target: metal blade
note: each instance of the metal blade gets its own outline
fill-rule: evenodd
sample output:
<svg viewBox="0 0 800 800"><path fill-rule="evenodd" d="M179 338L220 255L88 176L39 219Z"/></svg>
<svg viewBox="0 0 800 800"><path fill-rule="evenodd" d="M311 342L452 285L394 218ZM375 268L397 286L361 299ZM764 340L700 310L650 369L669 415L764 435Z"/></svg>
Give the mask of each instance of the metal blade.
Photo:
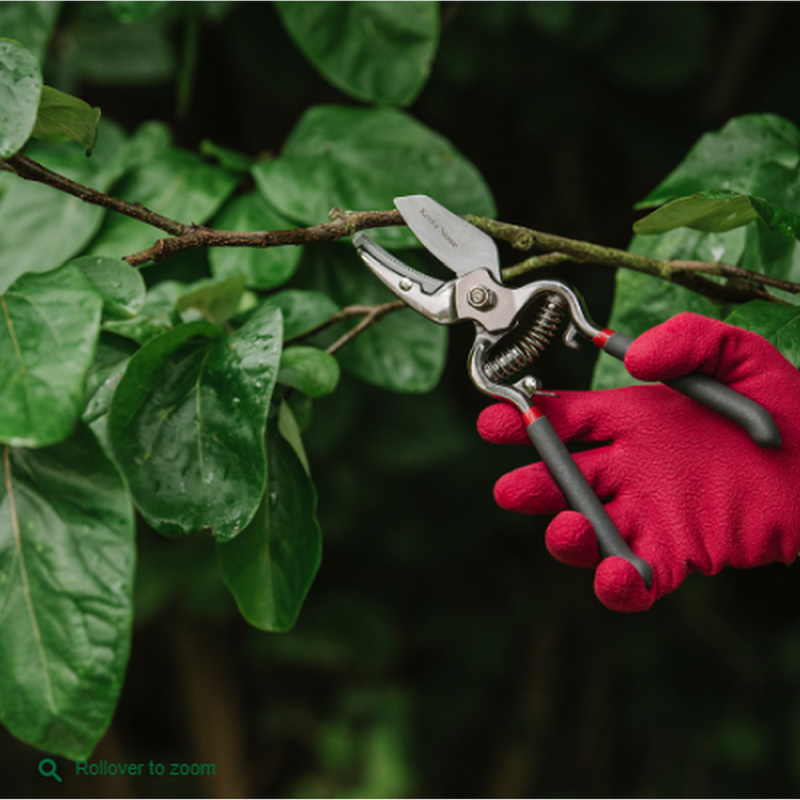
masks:
<svg viewBox="0 0 800 800"><path fill-rule="evenodd" d="M372 240L369 236L362 232L354 236L353 243L362 258L367 253L372 259L366 263L371 267L377 263L395 273L398 280L404 277L418 284L425 293L432 294L436 292L444 285L444 281L422 273L406 264Z"/></svg>
<svg viewBox="0 0 800 800"><path fill-rule="evenodd" d="M440 324L450 324L460 320L456 312L455 293L456 280L440 281L417 271L405 264L378 245L363 232L354 237L353 242L360 257L380 280L409 306L429 319Z"/></svg>
<svg viewBox="0 0 800 800"><path fill-rule="evenodd" d="M413 195L395 198L394 202L408 226L428 251L461 277L480 268L487 269L498 282L502 282L497 248L492 238L426 195Z"/></svg>

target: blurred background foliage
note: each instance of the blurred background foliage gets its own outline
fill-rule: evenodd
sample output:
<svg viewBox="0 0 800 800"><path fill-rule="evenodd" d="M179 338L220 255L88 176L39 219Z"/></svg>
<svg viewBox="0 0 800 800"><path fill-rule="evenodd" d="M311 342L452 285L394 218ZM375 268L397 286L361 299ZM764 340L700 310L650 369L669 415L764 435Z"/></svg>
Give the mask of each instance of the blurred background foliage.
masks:
<svg viewBox="0 0 800 800"><path fill-rule="evenodd" d="M212 539L167 540L142 529L133 652L118 713L92 760L215 763L214 778L72 778L58 785L35 772L40 754L0 731L0 767L10 796L716 796L787 796L800 792L800 617L797 568L779 566L694 579L643 615L622 616L603 609L591 593L591 574L554 563L543 547L544 520L514 517L494 506L490 490L498 475L529 460L528 451L485 445L473 430L483 403L463 370L472 332L453 330L448 366L440 386L429 395L392 395L345 377L340 390L317 405L307 439L324 537L323 565L293 632L260 634L244 624L218 574ZM409 112L445 136L479 168L495 194L499 218L560 234L625 248L635 216L631 210L679 161L700 135L745 112L774 112L800 124L796 87L800 58L795 42L800 10L794 3L570 3L441 3L442 36L430 80ZM289 39L270 3L169 3L143 22L135 22L137 4L119 2L113 17L105 3L37 4L52 30L38 45L47 83L82 97L131 132L144 120L159 119L171 125L178 145L197 150L204 140L254 156L277 151L305 109L319 103L356 104L321 78ZM553 348L541 365L546 386L588 388L594 355ZM599 323L609 314L614 284L610 271L565 266L552 273L578 286ZM180 257L158 268L179 277L187 262Z"/></svg>

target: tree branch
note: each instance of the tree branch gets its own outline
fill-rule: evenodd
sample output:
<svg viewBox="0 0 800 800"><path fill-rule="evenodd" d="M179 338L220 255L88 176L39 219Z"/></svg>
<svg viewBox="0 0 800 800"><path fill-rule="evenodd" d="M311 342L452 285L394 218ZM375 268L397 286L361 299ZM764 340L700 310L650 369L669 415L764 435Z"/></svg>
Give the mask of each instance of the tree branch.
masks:
<svg viewBox="0 0 800 800"><path fill-rule="evenodd" d="M522 251L536 250L547 254L533 257L503 271L504 278L517 277L533 270L569 260L579 263L590 263L612 267L630 269L681 285L718 302L742 302L753 299L763 299L780 303L784 302L769 294L764 287L776 288L793 293L800 293L800 284L782 280L720 261L712 262L672 259L658 259L622 250L542 232L481 217L468 215L466 219L494 238L510 243L514 248ZM723 285L707 279L705 274L731 279L733 285Z"/></svg>
<svg viewBox="0 0 800 800"><path fill-rule="evenodd" d="M572 239L482 217L467 215L467 220L494 238L508 242L516 249L523 251L534 250L540 253L504 270L503 275L506 280L567 261L630 269L675 283L718 302L743 302L754 299L763 299L780 303L784 302L769 294L767 287L800 294L800 284L778 279L723 262L707 262L653 258L618 249ZM161 239L145 250L123 257L132 267L160 261L185 250L213 247L271 247L309 244L336 240L366 229L405 224L398 211L345 211L334 208L330 213L331 222L310 227L279 231L246 232L215 230L202 225L187 224L165 217L137 203L129 203L73 181L18 153L5 161L3 166L24 179L40 182L94 204L138 220L170 234L171 238ZM727 284L718 283L705 276L721 277L729 280ZM367 312L366 327L376 320Z"/></svg>
<svg viewBox="0 0 800 800"><path fill-rule="evenodd" d="M6 160L4 165L20 177L27 180L39 182L76 197L85 202L109 209L138 220L178 237L184 236L193 229L193 225L186 225L158 214L138 203L129 203L71 180L50 170L37 162L21 154L17 153Z"/></svg>
<svg viewBox="0 0 800 800"><path fill-rule="evenodd" d="M312 244L354 235L360 230L405 224L398 211L381 211L351 212L334 209L330 212L331 222L310 227L278 231L243 232L216 230L203 226L193 226L186 232L173 238L159 240L150 248L124 257L123 260L132 266L140 266L146 263L160 261L174 254L188 250L215 247L247 247L260 248Z"/></svg>

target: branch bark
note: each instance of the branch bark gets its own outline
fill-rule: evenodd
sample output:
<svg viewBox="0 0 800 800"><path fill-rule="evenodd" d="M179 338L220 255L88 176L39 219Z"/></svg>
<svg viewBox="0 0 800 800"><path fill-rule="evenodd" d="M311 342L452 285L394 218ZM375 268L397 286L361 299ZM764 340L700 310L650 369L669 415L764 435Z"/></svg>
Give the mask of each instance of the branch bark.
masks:
<svg viewBox="0 0 800 800"><path fill-rule="evenodd" d="M189 230L172 238L159 240L150 248L124 257L123 260L132 266L140 266L147 263L160 261L174 254L188 250L215 247L247 247L262 248L319 243L353 235L360 230L404 224L398 211L349 212L334 208L330 213L331 222L310 227L276 231L241 232L216 230L203 226L189 226Z"/></svg>
<svg viewBox="0 0 800 800"><path fill-rule="evenodd" d="M523 251L534 250L547 254L533 257L503 271L503 278L517 277L540 268L567 261L630 269L681 285L718 302L742 302L753 299L763 299L779 303L783 302L768 293L766 287L775 288L792 293L800 293L800 283L789 282L720 261L712 262L672 259L658 259L610 247L572 239L482 217L468 215L466 219L494 238L510 243L514 248ZM706 274L732 280L732 285L723 285L707 279Z"/></svg>
<svg viewBox="0 0 800 800"><path fill-rule="evenodd" d="M726 263L651 258L619 249L568 238L477 216L466 216L467 220L496 239L507 241L516 249L538 253L503 271L503 278L509 279L568 261L634 270L678 284L718 302L743 302L754 299L784 302L769 293L769 288L800 294L800 284L782 280ZM314 226L280 231L262 231L246 232L215 230L202 225L187 224L165 217L137 203L130 203L65 178L20 153L8 158L3 166L24 179L40 182L94 204L138 220L170 234L170 238L159 239L151 247L123 258L131 267L160 261L182 251L212 247L273 247L309 244L340 239L366 229L405 224L398 211L345 211L334 208L330 213L331 222ZM706 276L728 278L728 284L717 283Z"/></svg>

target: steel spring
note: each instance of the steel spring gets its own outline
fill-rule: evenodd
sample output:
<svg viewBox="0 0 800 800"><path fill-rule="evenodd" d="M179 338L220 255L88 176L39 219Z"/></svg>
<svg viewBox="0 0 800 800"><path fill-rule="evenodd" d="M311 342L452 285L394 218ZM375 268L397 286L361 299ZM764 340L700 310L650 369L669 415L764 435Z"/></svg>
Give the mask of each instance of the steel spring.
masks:
<svg viewBox="0 0 800 800"><path fill-rule="evenodd" d="M515 342L489 360L483 367L485 375L494 382L500 382L511 377L532 363L550 343L557 330L563 316L567 303L560 295L553 293L547 296L544 304L530 328Z"/></svg>

